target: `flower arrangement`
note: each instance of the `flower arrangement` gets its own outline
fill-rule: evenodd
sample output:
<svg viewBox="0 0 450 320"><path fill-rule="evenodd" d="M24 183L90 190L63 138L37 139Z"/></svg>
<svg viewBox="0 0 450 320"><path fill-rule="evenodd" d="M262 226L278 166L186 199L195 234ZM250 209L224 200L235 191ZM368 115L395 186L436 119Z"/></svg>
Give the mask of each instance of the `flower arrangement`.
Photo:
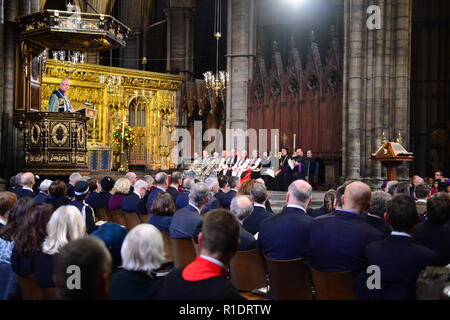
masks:
<svg viewBox="0 0 450 320"><path fill-rule="evenodd" d="M125 148L129 148L135 145L136 145L136 138L133 129L126 124L123 127L122 124L118 124L115 129L113 135L114 143L119 146L122 142L122 136L123 134L124 142L124 146ZM122 132L122 126L124 129L124 135Z"/></svg>

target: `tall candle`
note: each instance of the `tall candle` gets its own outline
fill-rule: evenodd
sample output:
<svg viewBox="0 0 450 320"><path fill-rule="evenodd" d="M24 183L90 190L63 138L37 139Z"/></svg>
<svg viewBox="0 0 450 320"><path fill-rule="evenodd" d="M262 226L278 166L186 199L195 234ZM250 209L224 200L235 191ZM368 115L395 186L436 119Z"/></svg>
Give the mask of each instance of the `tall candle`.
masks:
<svg viewBox="0 0 450 320"><path fill-rule="evenodd" d="M274 143L275 147L274 150L275 148L275 154L278 154L277 141L277 135L275 135L275 139Z"/></svg>
<svg viewBox="0 0 450 320"><path fill-rule="evenodd" d="M296 134L294 134L293 141L293 152L295 152L296 144Z"/></svg>

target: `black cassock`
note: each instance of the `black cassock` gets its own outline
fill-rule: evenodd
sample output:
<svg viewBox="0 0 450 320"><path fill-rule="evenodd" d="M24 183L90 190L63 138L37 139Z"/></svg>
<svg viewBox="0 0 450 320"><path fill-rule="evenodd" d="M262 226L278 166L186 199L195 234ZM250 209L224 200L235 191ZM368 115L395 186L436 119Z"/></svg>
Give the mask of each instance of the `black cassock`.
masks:
<svg viewBox="0 0 450 320"><path fill-rule="evenodd" d="M292 176L292 171L290 167L289 166L288 160L291 159L287 156L282 156L279 160L279 169L281 170L275 179L275 184L277 188L277 190L283 191L287 191L292 179L291 174Z"/></svg>

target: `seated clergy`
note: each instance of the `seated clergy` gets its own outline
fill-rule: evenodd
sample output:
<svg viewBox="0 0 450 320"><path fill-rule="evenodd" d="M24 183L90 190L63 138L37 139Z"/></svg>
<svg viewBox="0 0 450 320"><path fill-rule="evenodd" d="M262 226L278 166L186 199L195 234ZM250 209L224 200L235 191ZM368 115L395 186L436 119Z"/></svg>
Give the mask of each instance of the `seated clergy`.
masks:
<svg viewBox="0 0 450 320"><path fill-rule="evenodd" d="M193 262L189 264L182 270L178 269L174 270L154 287L152 299L159 300L244 300L233 286L227 278L227 268L239 245L239 224L236 218L228 211L221 209L217 209L206 214L203 226L202 231L199 235L199 243L200 255Z"/></svg>
<svg viewBox="0 0 450 320"><path fill-rule="evenodd" d="M261 253L272 259L279 260L287 260L299 258L307 259L308 253L308 237L312 218L307 214L306 210L312 199L312 187L306 181L300 180L296 180L289 186L286 198L287 206L283 209L281 213L263 221L260 226L258 238L258 247Z"/></svg>
<svg viewBox="0 0 450 320"><path fill-rule="evenodd" d="M133 192L126 196L122 204L122 210L126 212L134 212L138 214L147 214L146 204L142 200L146 193L148 186L146 182L142 180L137 180L134 185Z"/></svg>
<svg viewBox="0 0 450 320"><path fill-rule="evenodd" d="M254 235L259 232L260 226L263 220L273 217L274 215L267 210L265 205L268 198L268 193L266 188L263 184L259 183L255 183L251 190L251 198L253 201L253 212L248 217L244 219L243 223L243 227L249 232Z"/></svg>
<svg viewBox="0 0 450 320"><path fill-rule="evenodd" d="M415 203L408 194L394 196L393 199L388 202L386 218L392 227L393 231L386 239L369 243L365 249L365 258L368 264L379 267L381 279L381 289L371 290L367 286L369 274L364 269L354 281L354 292L358 299L393 300L414 299L416 283L419 273L427 266L435 265L438 257L434 251L415 243L411 236L412 229L418 220Z"/></svg>
<svg viewBox="0 0 450 320"><path fill-rule="evenodd" d="M204 183L199 182L193 186L189 196L189 203L186 207L176 211L172 219L169 229L169 234L171 238L179 239L180 238L192 238L196 241L202 225L202 219L200 216L201 212L207 201L209 194L209 187Z"/></svg>
<svg viewBox="0 0 450 320"><path fill-rule="evenodd" d="M253 235L244 229L242 225L242 221L249 216L250 216L253 210L253 206L251 200L246 196L239 195L234 198L231 203L230 210L236 217L240 223L240 238L239 250L244 251L251 250L256 248L256 241Z"/></svg>
<svg viewBox="0 0 450 320"><path fill-rule="evenodd" d="M356 275L366 270L368 263L365 254L365 248L370 243L384 238L382 233L367 223L361 215L364 212L370 207L371 190L369 186L361 182L353 182L345 187L345 192L341 199L342 203L342 208L338 209L332 214L319 217L315 219L311 222L309 237L309 262L312 267L323 272L336 272L351 271Z"/></svg>

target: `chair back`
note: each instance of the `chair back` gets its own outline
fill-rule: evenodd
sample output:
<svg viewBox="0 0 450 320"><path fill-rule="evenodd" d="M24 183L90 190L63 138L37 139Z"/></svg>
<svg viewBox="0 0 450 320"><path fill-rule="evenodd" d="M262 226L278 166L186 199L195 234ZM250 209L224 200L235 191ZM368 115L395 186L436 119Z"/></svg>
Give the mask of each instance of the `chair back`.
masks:
<svg viewBox="0 0 450 320"><path fill-rule="evenodd" d="M183 268L190 263L196 259L197 255L193 241L191 238L187 239L178 239L170 238L171 245L174 264L175 268Z"/></svg>
<svg viewBox="0 0 450 320"><path fill-rule="evenodd" d="M119 210L112 210L110 211L112 219L112 222L116 223L125 227L127 227L126 221L124 216L124 212L122 210L118 209Z"/></svg>
<svg viewBox="0 0 450 320"><path fill-rule="evenodd" d="M277 300L313 300L312 283L309 271L302 258L290 260L273 260L265 256L267 270L269 277L270 294Z"/></svg>
<svg viewBox="0 0 450 320"><path fill-rule="evenodd" d="M263 260L259 252L255 249L251 250L245 251L237 251L230 263L230 268L231 280L234 286L240 290L245 291L250 291L261 288L267 287L267 280Z"/></svg>
<svg viewBox="0 0 450 320"><path fill-rule="evenodd" d="M93 211L95 211L95 214L98 220L107 221L112 221L111 215L110 214L107 208L97 208Z"/></svg>
<svg viewBox="0 0 450 320"><path fill-rule="evenodd" d="M126 227L129 231L137 225L141 224L141 220L139 218L138 214L134 212L125 212L123 213L126 223Z"/></svg>
<svg viewBox="0 0 450 320"><path fill-rule="evenodd" d="M167 231L161 231L162 236L163 240L165 255L165 262L169 262L173 261L173 257L172 248L171 242Z"/></svg>
<svg viewBox="0 0 450 320"><path fill-rule="evenodd" d="M312 277L313 285L315 289L315 295L317 300L356 300L352 289L352 283L354 278L354 274L350 271L340 272L322 272L310 267Z"/></svg>
<svg viewBox="0 0 450 320"><path fill-rule="evenodd" d="M55 288L43 288L39 287L35 278L34 275L30 275L26 276L17 276L18 282L20 287L23 300L56 300L56 293Z"/></svg>
<svg viewBox="0 0 450 320"><path fill-rule="evenodd" d="M138 214L138 217L140 221L140 223L147 223L150 218L151 216L152 218L152 214Z"/></svg>

